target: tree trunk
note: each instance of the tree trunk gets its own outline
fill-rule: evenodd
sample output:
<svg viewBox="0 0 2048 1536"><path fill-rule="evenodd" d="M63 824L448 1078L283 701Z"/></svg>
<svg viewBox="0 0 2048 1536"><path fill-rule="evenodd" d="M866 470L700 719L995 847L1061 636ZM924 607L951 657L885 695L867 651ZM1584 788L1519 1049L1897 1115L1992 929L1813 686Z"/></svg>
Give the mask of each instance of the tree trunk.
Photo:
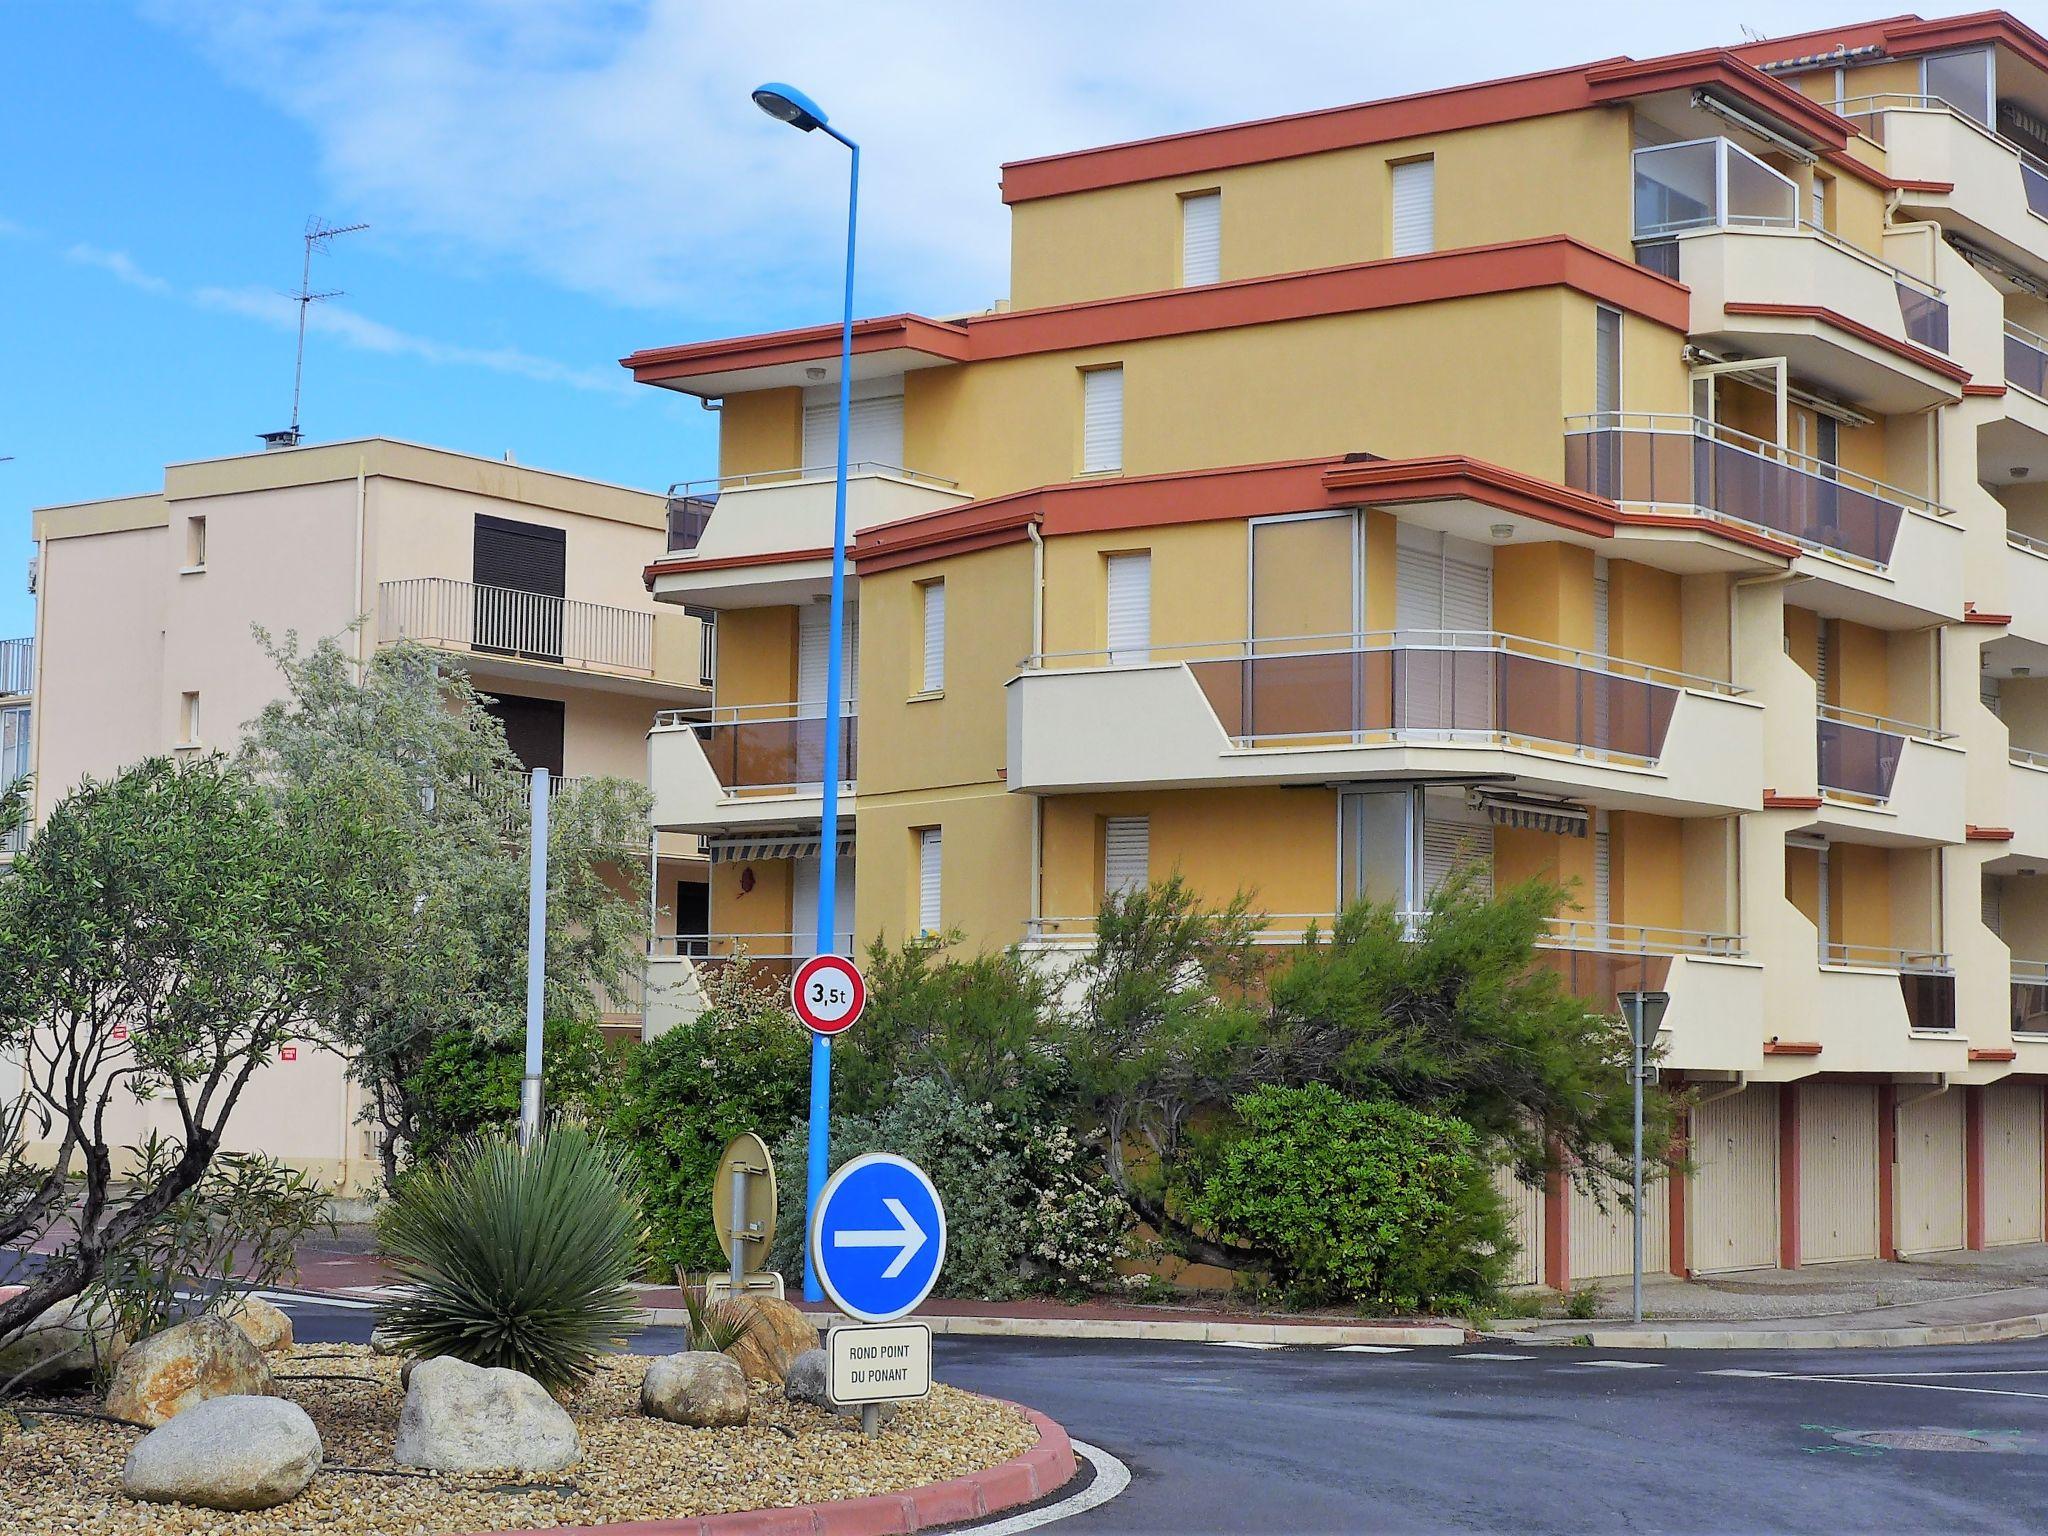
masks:
<svg viewBox="0 0 2048 1536"><path fill-rule="evenodd" d="M1138 1189L1130 1177L1120 1138L1113 1134L1107 1139L1105 1162L1113 1187L1140 1217L1193 1261L1233 1271L1270 1268L1270 1259L1257 1251L1223 1244L1205 1238L1167 1210L1163 1201L1155 1200Z"/></svg>

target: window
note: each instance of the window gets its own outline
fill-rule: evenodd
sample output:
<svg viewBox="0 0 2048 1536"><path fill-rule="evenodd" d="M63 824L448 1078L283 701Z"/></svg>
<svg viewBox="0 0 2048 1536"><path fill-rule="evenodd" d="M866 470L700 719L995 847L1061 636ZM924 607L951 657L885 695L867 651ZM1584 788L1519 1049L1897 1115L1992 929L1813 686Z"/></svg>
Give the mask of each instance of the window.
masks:
<svg viewBox="0 0 2048 1536"><path fill-rule="evenodd" d="M941 892L942 836L940 827L918 830L918 926L921 934L938 934L941 924Z"/></svg>
<svg viewBox="0 0 2048 1536"><path fill-rule="evenodd" d="M510 751L526 772L545 767L557 780L565 774L565 705L563 701L504 693L483 696L483 708L501 723Z"/></svg>
<svg viewBox="0 0 2048 1536"><path fill-rule="evenodd" d="M189 571L203 570L207 562L206 533L206 517L197 515L186 518L186 549L185 568Z"/></svg>
<svg viewBox="0 0 2048 1536"><path fill-rule="evenodd" d="M180 717L181 745L195 746L201 743L200 726L200 694L196 691L182 692Z"/></svg>
<svg viewBox="0 0 2048 1536"><path fill-rule="evenodd" d="M1104 818L1104 890L1106 895L1119 896L1142 889L1149 883L1149 818L1144 816L1114 816Z"/></svg>
<svg viewBox="0 0 2048 1536"><path fill-rule="evenodd" d="M1961 52L1927 56L1922 61L1922 94L1942 99L1959 113L1988 128L1992 124L1993 76L1993 57L1990 49L1973 49Z"/></svg>
<svg viewBox="0 0 2048 1536"><path fill-rule="evenodd" d="M1083 373L1084 402L1082 469L1085 474L1121 470L1123 462L1123 427L1124 383L1122 366L1091 369Z"/></svg>
<svg viewBox="0 0 2048 1536"><path fill-rule="evenodd" d="M480 514L474 524L472 643L477 650L557 662L562 661L566 557L566 530Z"/></svg>
<svg viewBox="0 0 2048 1536"><path fill-rule="evenodd" d="M798 610L798 693L799 715L813 718L823 717L829 670L830 603L819 600ZM842 710L851 710L858 698L859 609L857 603L848 602L844 610L841 676Z"/></svg>
<svg viewBox="0 0 2048 1536"><path fill-rule="evenodd" d="M901 467L903 460L904 385L901 374L853 382L849 413L848 464ZM838 460L838 384L813 386L805 389L802 431L802 469L808 473L829 475L835 472Z"/></svg>
<svg viewBox="0 0 2048 1536"><path fill-rule="evenodd" d="M699 622L699 681L703 687L714 687L716 673L717 637L716 610L685 605L685 614Z"/></svg>
<svg viewBox="0 0 2048 1536"><path fill-rule="evenodd" d="M1833 179L1814 172L1809 193L1809 207L1808 222L1817 229L1826 230L1833 228L1830 210L1833 199Z"/></svg>
<svg viewBox="0 0 2048 1536"><path fill-rule="evenodd" d="M1425 158L1392 165L1392 229L1391 252L1396 257L1435 250L1434 207L1434 163L1432 158Z"/></svg>
<svg viewBox="0 0 2048 1536"><path fill-rule="evenodd" d="M923 583L923 692L934 693L943 690L945 683L946 583L942 580Z"/></svg>
<svg viewBox="0 0 2048 1536"><path fill-rule="evenodd" d="M1221 193L1213 191L1187 195L1181 198L1182 225L1181 284L1187 286L1215 283L1220 277L1220 229Z"/></svg>
<svg viewBox="0 0 2048 1536"><path fill-rule="evenodd" d="M1112 665L1138 664L1148 660L1151 646L1150 553L1146 551L1111 555L1106 558L1107 617L1106 628L1108 659Z"/></svg>

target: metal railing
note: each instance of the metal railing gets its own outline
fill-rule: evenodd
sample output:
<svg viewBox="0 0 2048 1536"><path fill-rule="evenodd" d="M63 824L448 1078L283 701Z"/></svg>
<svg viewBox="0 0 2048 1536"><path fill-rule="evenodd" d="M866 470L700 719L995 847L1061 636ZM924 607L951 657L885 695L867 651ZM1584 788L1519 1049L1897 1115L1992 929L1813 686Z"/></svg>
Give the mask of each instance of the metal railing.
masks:
<svg viewBox="0 0 2048 1536"><path fill-rule="evenodd" d="M2007 528L2006 539L2009 546L2039 556L2048 557L2048 539Z"/></svg>
<svg viewBox="0 0 2048 1536"><path fill-rule="evenodd" d="M521 770L498 775L487 781L474 781L476 797L495 814L503 830L509 835L525 830L532 803L533 772ZM568 788L588 783L588 776L563 776L550 773L548 784L548 798L551 805Z"/></svg>
<svg viewBox="0 0 2048 1536"><path fill-rule="evenodd" d="M2009 748L2009 760L2014 764L2048 772L2048 750L2040 750L2012 745Z"/></svg>
<svg viewBox="0 0 2048 1536"><path fill-rule="evenodd" d="M30 636L0 640L0 697L27 696L32 692L34 680L34 638Z"/></svg>
<svg viewBox="0 0 2048 1536"><path fill-rule="evenodd" d="M2007 383L2038 398L2048 398L2048 338L2009 320L2004 323L2004 375Z"/></svg>
<svg viewBox="0 0 2048 1536"><path fill-rule="evenodd" d="M1881 93L1845 99L1834 110L1856 126L1864 136L1881 145L1886 142L1885 115L1893 111L1943 112L2016 158L2027 205L2032 213L2048 219L2048 163L1941 97L1903 93Z"/></svg>
<svg viewBox="0 0 2048 1536"><path fill-rule="evenodd" d="M695 735L715 776L726 791L784 789L821 786L824 780L825 716L822 704L782 703L667 710L657 713L655 730L689 730ZM839 745L840 783L848 787L856 782L858 749L857 699L843 703Z"/></svg>
<svg viewBox="0 0 2048 1536"><path fill-rule="evenodd" d="M30 708L23 703L0 709L0 794L27 776L30 766ZM25 823L0 836L0 853L18 853L26 849L30 829Z"/></svg>
<svg viewBox="0 0 2048 1536"><path fill-rule="evenodd" d="M1952 510L1929 498L1687 414L1617 412L1577 415L1566 418L1566 484L1616 502L1682 508L1883 569L1890 564L1902 518L1909 512L1940 520L1952 517Z"/></svg>
<svg viewBox="0 0 2048 1536"><path fill-rule="evenodd" d="M1952 732L1822 703L1817 706L1816 735L1818 780L1822 790L1880 801L1890 797L1907 740L1942 741L1953 739Z"/></svg>
<svg viewBox="0 0 2048 1536"><path fill-rule="evenodd" d="M378 632L380 640L414 639L426 644L615 673L653 676L654 613L436 577L422 577L383 582L379 585Z"/></svg>
<svg viewBox="0 0 2048 1536"><path fill-rule="evenodd" d="M837 464L822 465L701 478L671 485L668 492L668 550L672 553L686 553L696 549L724 491L836 478ZM884 476L941 489L958 490L957 481L877 461L854 461L846 466L849 477L868 475Z"/></svg>
<svg viewBox="0 0 2048 1536"><path fill-rule="evenodd" d="M1909 1027L1913 1031L1953 1031L1956 1019L1955 975L1951 958L1947 953L1876 945L1824 942L1819 945L1818 964L1824 968L1887 971L1897 976Z"/></svg>

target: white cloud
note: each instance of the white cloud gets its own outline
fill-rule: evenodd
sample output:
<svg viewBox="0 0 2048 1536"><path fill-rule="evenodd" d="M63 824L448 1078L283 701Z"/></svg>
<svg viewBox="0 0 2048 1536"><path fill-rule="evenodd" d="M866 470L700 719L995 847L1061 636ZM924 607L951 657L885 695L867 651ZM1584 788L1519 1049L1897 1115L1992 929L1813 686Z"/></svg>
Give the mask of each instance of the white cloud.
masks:
<svg viewBox="0 0 2048 1536"><path fill-rule="evenodd" d="M846 156L820 134L804 140L753 110L746 93L764 77L798 82L863 143L863 310L977 308L1006 291L1007 221L995 188L1001 160L1596 59L1739 41L1736 24L1694 7L1644 7L1635 0L1584 0L1562 11L1517 0L1461 0L1429 7L1325 0L1041 0L1033 5L865 0L861 3L534 0L518 5L466 0L425 8L398 0L223 0L203 8L147 0L160 20L194 38L221 71L311 133L338 206L391 232L538 275L571 289L665 312L642 339L651 344L834 307ZM1752 0L1742 19L1780 33L1868 12L1868 0Z"/></svg>
<svg viewBox="0 0 2048 1536"><path fill-rule="evenodd" d="M66 259L74 263L99 269L126 285L150 293L169 294L173 287L165 280L141 269L127 253L79 243L71 246L64 253Z"/></svg>

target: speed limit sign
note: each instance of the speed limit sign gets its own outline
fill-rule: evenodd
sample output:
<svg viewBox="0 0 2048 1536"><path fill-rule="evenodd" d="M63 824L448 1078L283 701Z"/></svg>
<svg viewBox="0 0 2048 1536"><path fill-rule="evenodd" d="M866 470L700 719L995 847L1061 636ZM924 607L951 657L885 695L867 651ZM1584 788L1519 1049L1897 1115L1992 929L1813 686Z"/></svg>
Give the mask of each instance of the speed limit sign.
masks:
<svg viewBox="0 0 2048 1536"><path fill-rule="evenodd" d="M791 986L792 1006L799 1020L815 1033L830 1036L843 1032L857 1020L866 1002L866 985L854 962L838 955L818 955L806 961L795 973Z"/></svg>

